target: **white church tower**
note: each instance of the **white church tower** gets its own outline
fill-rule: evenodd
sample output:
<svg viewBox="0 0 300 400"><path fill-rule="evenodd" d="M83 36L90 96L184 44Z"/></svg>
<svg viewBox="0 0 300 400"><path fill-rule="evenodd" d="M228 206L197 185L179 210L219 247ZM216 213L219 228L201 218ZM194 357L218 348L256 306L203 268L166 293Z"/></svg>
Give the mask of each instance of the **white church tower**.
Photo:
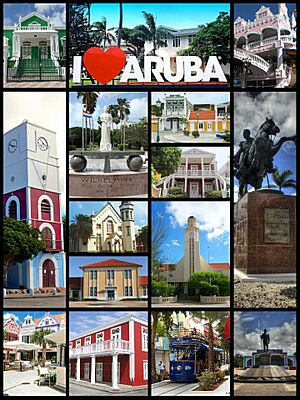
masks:
<svg viewBox="0 0 300 400"><path fill-rule="evenodd" d="M122 222L122 229L123 247L123 251L128 252L135 252L136 250L135 234L134 221L134 206L131 201L122 201L120 207L120 211Z"/></svg>
<svg viewBox="0 0 300 400"><path fill-rule="evenodd" d="M188 280L191 274L195 272L200 272L200 245L199 230L196 218L191 215L188 219L188 224L184 232L184 281Z"/></svg>

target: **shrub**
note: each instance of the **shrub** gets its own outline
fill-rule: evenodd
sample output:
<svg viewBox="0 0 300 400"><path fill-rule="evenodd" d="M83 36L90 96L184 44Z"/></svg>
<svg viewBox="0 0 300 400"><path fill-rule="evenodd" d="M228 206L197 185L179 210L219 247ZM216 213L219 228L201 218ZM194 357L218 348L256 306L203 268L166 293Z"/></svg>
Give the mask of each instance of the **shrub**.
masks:
<svg viewBox="0 0 300 400"><path fill-rule="evenodd" d="M230 133L226 133L223 137L223 140L228 143L230 142Z"/></svg>
<svg viewBox="0 0 300 400"><path fill-rule="evenodd" d="M198 138L200 136L198 131L194 131L196 130L192 131L192 134L194 138Z"/></svg>
<svg viewBox="0 0 300 400"><path fill-rule="evenodd" d="M217 285L210 285L208 282L202 281L200 282L199 283L200 295L205 296L211 296L218 295L219 293L219 289Z"/></svg>
<svg viewBox="0 0 300 400"><path fill-rule="evenodd" d="M155 297L161 296L166 297L173 296L175 293L175 288L173 285L169 284L165 281L161 280L162 281L156 281L152 280L151 287L151 295Z"/></svg>
<svg viewBox="0 0 300 400"><path fill-rule="evenodd" d="M222 192L218 190L214 190L214 191L209 192L205 194L205 197L208 198L222 198Z"/></svg>
<svg viewBox="0 0 300 400"><path fill-rule="evenodd" d="M190 131L186 130L185 129L184 134L185 136L189 136L190 135Z"/></svg>
<svg viewBox="0 0 300 400"><path fill-rule="evenodd" d="M224 371L218 370L220 371L215 372L215 374L217 381L223 381L225 378L225 371Z"/></svg>
<svg viewBox="0 0 300 400"><path fill-rule="evenodd" d="M69 151L73 151L76 150L77 146L75 145L69 145Z"/></svg>
<svg viewBox="0 0 300 400"><path fill-rule="evenodd" d="M217 381L215 374L213 372L205 371L205 373L204 371L199 379L199 386L201 389L202 390L206 391L211 389L213 385L214 385L218 382Z"/></svg>
<svg viewBox="0 0 300 400"><path fill-rule="evenodd" d="M186 193L184 193L182 189L178 187L171 187L168 191L168 195L165 197L186 197Z"/></svg>
<svg viewBox="0 0 300 400"><path fill-rule="evenodd" d="M118 150L123 151L124 149L124 145L122 144L118 144Z"/></svg>

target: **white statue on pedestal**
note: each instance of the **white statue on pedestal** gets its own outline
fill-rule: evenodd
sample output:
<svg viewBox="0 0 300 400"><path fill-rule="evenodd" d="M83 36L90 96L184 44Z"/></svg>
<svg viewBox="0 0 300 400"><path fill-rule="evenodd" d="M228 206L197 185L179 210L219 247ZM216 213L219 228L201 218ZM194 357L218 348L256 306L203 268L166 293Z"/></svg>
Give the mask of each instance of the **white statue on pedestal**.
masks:
<svg viewBox="0 0 300 400"><path fill-rule="evenodd" d="M110 151L112 150L110 133L111 129L112 121L112 117L107 111L108 108L106 107L103 114L102 113L100 117L101 123L101 136L100 147L100 151Z"/></svg>

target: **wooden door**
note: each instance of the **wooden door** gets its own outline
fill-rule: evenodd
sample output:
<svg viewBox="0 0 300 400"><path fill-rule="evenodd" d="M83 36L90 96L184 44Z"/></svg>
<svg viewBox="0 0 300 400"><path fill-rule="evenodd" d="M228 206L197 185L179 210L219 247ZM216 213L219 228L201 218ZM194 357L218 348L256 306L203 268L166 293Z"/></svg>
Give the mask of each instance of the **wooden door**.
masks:
<svg viewBox="0 0 300 400"><path fill-rule="evenodd" d="M53 262L54 261L47 259L49 260L45 260L43 264L43 287L55 287L55 266Z"/></svg>

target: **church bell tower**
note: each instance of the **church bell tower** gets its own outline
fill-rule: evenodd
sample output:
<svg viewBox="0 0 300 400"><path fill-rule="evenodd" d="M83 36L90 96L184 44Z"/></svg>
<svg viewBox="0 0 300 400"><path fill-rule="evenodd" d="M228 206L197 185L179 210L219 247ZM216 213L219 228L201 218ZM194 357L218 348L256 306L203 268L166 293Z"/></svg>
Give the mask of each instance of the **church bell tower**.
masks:
<svg viewBox="0 0 300 400"><path fill-rule="evenodd" d="M197 221L195 217L191 216L188 219L188 225L185 229L184 234L184 275L185 281L188 281L189 276L195 272L198 272L200 268L200 250L199 233L199 229L197 225Z"/></svg>
<svg viewBox="0 0 300 400"><path fill-rule="evenodd" d="M136 252L135 232L134 223L134 206L131 201L122 201L120 207L120 211L122 222L123 249L126 252Z"/></svg>

